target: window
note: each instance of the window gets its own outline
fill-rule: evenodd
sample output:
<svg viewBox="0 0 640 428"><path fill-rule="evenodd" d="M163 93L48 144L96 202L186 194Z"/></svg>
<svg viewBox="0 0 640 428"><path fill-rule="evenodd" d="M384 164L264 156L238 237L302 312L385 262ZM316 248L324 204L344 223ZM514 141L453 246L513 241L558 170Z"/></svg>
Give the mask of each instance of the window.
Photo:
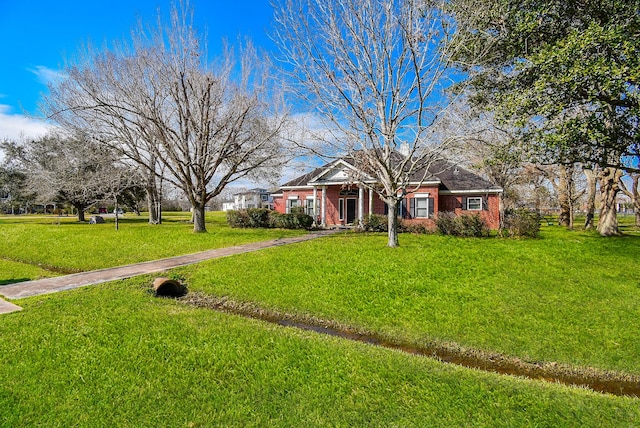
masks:
<svg viewBox="0 0 640 428"><path fill-rule="evenodd" d="M420 194L416 193L413 198L408 198L409 204L409 218L432 218L434 215L434 211L435 207L434 198L429 197L429 193L422 193Z"/></svg>
<svg viewBox="0 0 640 428"><path fill-rule="evenodd" d="M482 197L468 197L467 200L467 210L482 210Z"/></svg>
<svg viewBox="0 0 640 428"><path fill-rule="evenodd" d="M268 195L266 194L261 194L260 196L262 201L268 201Z"/></svg>
<svg viewBox="0 0 640 428"><path fill-rule="evenodd" d="M428 218L429 206L429 202L428 198L415 198L415 217L418 218Z"/></svg>
<svg viewBox="0 0 640 428"><path fill-rule="evenodd" d="M305 213L308 215L313 216L314 214L314 203L313 199L306 199L305 202Z"/></svg>
<svg viewBox="0 0 640 428"><path fill-rule="evenodd" d="M344 199L340 198L338 202L339 220L343 220L344 218Z"/></svg>
<svg viewBox="0 0 640 428"><path fill-rule="evenodd" d="M290 213L293 208L300 206L300 201L297 199L288 199L287 202L286 212L289 213Z"/></svg>

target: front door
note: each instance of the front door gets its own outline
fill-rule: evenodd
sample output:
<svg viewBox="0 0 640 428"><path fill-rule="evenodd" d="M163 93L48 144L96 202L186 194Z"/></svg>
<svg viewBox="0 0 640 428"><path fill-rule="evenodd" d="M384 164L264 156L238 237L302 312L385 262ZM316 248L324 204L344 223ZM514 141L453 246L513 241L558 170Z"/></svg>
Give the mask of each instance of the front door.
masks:
<svg viewBox="0 0 640 428"><path fill-rule="evenodd" d="M356 213L357 199L346 199L346 224L353 224L356 218Z"/></svg>

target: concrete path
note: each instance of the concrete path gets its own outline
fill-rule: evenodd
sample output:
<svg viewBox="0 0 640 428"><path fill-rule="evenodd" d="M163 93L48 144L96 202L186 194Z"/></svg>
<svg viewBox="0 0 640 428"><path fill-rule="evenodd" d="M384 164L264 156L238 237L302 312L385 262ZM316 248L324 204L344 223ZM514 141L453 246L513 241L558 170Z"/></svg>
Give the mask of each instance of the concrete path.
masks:
<svg viewBox="0 0 640 428"><path fill-rule="evenodd" d="M250 243L237 246L217 249L191 254L135 264L63 276L23 282L0 286L0 294L9 299L19 299L39 295L53 293L60 291L132 277L145 274L154 273L211 259L219 258L284 245L306 241L337 232L339 230L324 230L297 237L285 238L267 241ZM22 309L20 307L0 299L0 314L12 312Z"/></svg>

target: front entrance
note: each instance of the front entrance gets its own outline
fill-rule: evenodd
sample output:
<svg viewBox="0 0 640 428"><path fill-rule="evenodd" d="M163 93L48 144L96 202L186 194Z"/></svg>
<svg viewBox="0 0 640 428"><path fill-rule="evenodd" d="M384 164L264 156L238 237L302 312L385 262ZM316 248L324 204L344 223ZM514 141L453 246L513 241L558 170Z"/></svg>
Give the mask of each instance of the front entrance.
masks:
<svg viewBox="0 0 640 428"><path fill-rule="evenodd" d="M346 224L352 224L354 223L356 219L356 215L357 199L346 199Z"/></svg>

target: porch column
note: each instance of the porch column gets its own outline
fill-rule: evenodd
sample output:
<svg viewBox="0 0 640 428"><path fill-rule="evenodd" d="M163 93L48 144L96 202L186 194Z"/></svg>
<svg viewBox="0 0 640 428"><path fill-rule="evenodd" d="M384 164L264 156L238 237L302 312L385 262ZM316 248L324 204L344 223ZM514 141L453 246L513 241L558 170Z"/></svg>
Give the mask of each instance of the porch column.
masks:
<svg viewBox="0 0 640 428"><path fill-rule="evenodd" d="M364 187L363 185L359 185L358 202L358 220L359 226L363 226L364 212Z"/></svg>
<svg viewBox="0 0 640 428"><path fill-rule="evenodd" d="M372 215L373 213L373 190L371 189L368 190L369 198L369 215Z"/></svg>
<svg viewBox="0 0 640 428"><path fill-rule="evenodd" d="M313 224L316 225L318 216L317 215L318 211L317 202L317 186L314 185L313 188Z"/></svg>
<svg viewBox="0 0 640 428"><path fill-rule="evenodd" d="M326 227L326 186L322 186L322 191L321 212L321 225L322 227Z"/></svg>

